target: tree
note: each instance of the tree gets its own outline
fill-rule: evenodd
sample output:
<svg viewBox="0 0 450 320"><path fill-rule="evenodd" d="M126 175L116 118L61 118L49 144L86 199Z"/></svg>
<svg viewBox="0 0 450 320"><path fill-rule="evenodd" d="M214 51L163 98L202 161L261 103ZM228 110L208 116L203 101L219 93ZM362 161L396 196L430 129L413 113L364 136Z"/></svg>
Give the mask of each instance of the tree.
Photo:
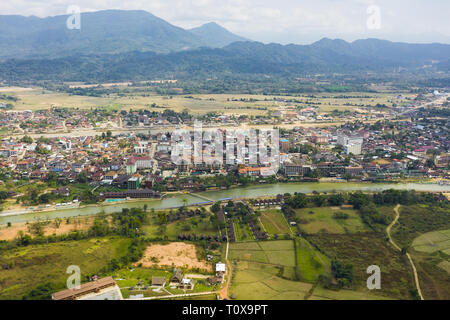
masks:
<svg viewBox="0 0 450 320"><path fill-rule="evenodd" d="M348 181L352 179L352 175L350 174L345 174L343 178Z"/></svg>
<svg viewBox="0 0 450 320"><path fill-rule="evenodd" d="M79 173L76 178L76 181L80 183L86 183L88 179L87 180L87 175L85 171L83 171Z"/></svg>
<svg viewBox="0 0 450 320"><path fill-rule="evenodd" d="M211 210L214 214L215 213L219 212L221 204L219 201L217 202L216 202L211 206Z"/></svg>
<svg viewBox="0 0 450 320"><path fill-rule="evenodd" d="M25 137L24 135L20 141L25 143L29 144L33 143L33 141L32 137L31 137L27 135L25 135Z"/></svg>
<svg viewBox="0 0 450 320"><path fill-rule="evenodd" d="M51 295L55 292L56 288L55 287L52 283L46 283L40 285L33 289L22 297L23 300L49 300L51 299Z"/></svg>
<svg viewBox="0 0 450 320"><path fill-rule="evenodd" d="M321 207L326 201L326 198L322 195L316 195L312 197L312 200L317 207Z"/></svg>

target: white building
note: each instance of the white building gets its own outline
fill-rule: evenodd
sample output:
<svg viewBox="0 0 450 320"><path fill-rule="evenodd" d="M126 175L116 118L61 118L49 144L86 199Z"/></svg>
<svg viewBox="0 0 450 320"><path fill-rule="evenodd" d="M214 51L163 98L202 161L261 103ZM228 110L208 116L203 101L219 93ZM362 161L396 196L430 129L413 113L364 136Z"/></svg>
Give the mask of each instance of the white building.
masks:
<svg viewBox="0 0 450 320"><path fill-rule="evenodd" d="M362 144L360 143L349 143L344 146L344 150L345 154L349 154L352 153L353 155L357 155L361 154L362 148Z"/></svg>

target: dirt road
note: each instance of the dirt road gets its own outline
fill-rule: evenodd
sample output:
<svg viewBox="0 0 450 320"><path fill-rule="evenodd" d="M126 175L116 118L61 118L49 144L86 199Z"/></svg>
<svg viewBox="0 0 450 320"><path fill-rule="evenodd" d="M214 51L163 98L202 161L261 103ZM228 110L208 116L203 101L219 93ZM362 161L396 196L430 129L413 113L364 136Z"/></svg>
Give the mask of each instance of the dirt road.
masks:
<svg viewBox="0 0 450 320"><path fill-rule="evenodd" d="M388 236L389 240L389 241L397 250L401 251L401 249L393 240L391 236L390 231L392 227L398 220L400 216L400 212L399 211L400 206L398 203L394 209L394 210L396 214L394 221L386 228L386 232ZM410 263L413 270L413 271L415 282L416 287L421 300L424 300L420 287L418 275L416 268L412 259L409 253L405 253Z"/></svg>

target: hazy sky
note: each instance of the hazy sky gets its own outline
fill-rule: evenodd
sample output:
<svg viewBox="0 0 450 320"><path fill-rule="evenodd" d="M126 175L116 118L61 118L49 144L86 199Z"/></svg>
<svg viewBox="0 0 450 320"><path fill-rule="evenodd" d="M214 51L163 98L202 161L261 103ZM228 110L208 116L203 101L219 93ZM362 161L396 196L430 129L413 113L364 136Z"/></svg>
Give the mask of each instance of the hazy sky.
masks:
<svg viewBox="0 0 450 320"><path fill-rule="evenodd" d="M44 0L0 0L0 14L34 15L42 17L66 14L69 5L77 5L82 12L109 9L119 9L130 10L139 9L148 11L178 26L185 28L195 27L207 22L217 22L231 31L254 40L265 42L294 43L310 43L323 37L336 38L352 41L356 39L373 37L395 41L418 42L435 42L450 43L450 0L248 0Z"/></svg>

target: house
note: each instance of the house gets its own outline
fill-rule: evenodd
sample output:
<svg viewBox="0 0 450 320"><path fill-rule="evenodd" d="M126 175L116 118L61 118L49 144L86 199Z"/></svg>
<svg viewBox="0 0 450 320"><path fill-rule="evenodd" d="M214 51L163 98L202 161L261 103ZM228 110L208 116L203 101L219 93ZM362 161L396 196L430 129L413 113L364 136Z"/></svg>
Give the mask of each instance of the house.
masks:
<svg viewBox="0 0 450 320"><path fill-rule="evenodd" d="M221 275L226 274L226 265L227 264L223 263L220 262L216 264L216 275Z"/></svg>
<svg viewBox="0 0 450 320"><path fill-rule="evenodd" d="M66 197L70 195L70 189L67 187L60 187L55 190L52 191L57 194L59 196L66 196Z"/></svg>
<svg viewBox="0 0 450 320"><path fill-rule="evenodd" d="M188 290L193 290L194 286L194 282L193 279L189 279L186 278L182 279L181 283L179 283L178 287L179 289Z"/></svg>
<svg viewBox="0 0 450 320"><path fill-rule="evenodd" d="M212 285L215 285L223 283L223 277L210 277L206 280Z"/></svg>
<svg viewBox="0 0 450 320"><path fill-rule="evenodd" d="M213 283L213 282L217 283L217 279L221 279L220 282L221 284L224 280L224 277L226 273L226 265L227 264L220 262L216 264L216 269L215 267L216 273L216 279L211 279L211 281L209 282Z"/></svg>
<svg viewBox="0 0 450 320"><path fill-rule="evenodd" d="M171 284L180 284L182 282L183 278L182 270L176 269L175 268L174 273L171 278L170 281Z"/></svg>
<svg viewBox="0 0 450 320"><path fill-rule="evenodd" d="M152 277L151 287L164 287L166 282L166 278L164 277Z"/></svg>

